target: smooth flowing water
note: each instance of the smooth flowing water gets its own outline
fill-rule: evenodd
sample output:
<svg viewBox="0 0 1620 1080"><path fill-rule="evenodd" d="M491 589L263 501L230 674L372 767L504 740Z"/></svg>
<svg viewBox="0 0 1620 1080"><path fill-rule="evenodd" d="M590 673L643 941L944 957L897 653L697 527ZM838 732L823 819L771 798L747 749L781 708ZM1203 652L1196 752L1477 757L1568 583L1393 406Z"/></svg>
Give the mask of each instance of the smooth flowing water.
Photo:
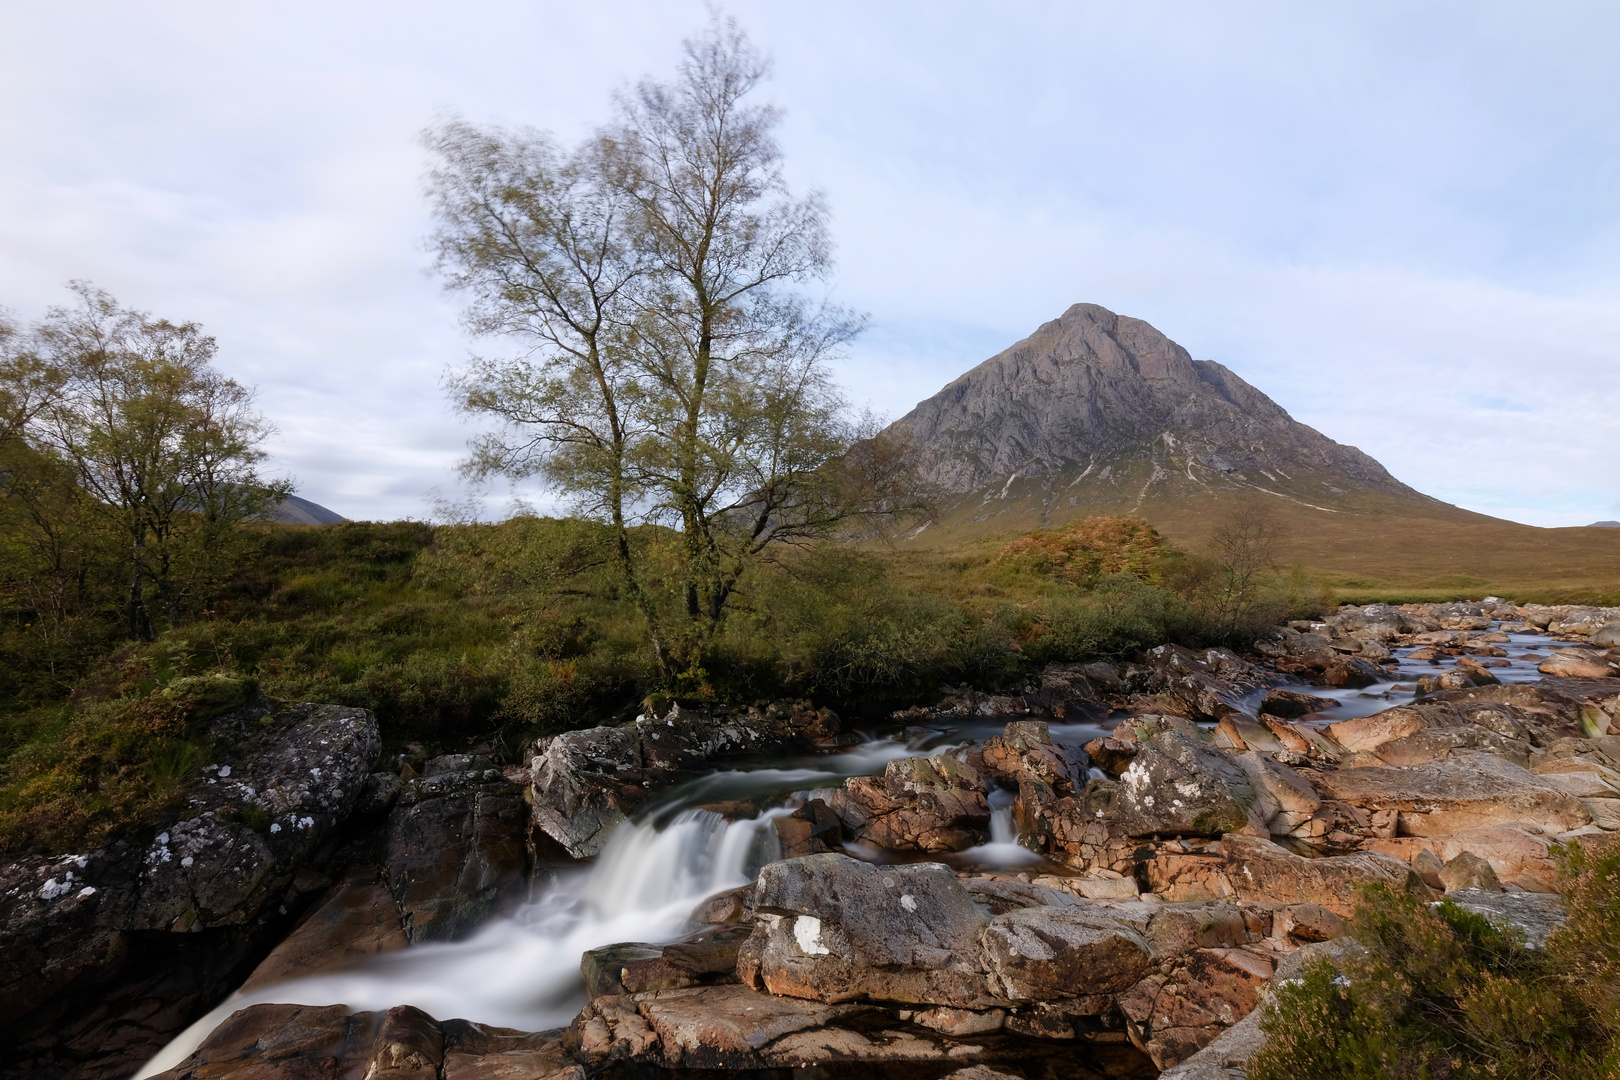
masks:
<svg viewBox="0 0 1620 1080"><path fill-rule="evenodd" d="M261 1002L344 1005L356 1010L383 1010L401 1004L413 1005L438 1018L461 1017L498 1026L537 1031L567 1024L583 1004L580 957L587 950L623 941L669 942L688 930L690 912L700 900L726 889L748 884L764 864L781 856L771 812L753 820L730 822L710 811L692 809L678 813L661 828L651 822L627 823L618 828L593 866L561 875L537 900L509 918L496 919L464 942L419 945L372 959L348 970L290 981L232 996L177 1038L136 1075L142 1078L173 1067L189 1055L215 1026L236 1010Z"/></svg>
<svg viewBox="0 0 1620 1080"><path fill-rule="evenodd" d="M497 918L465 941L417 945L371 959L346 970L284 982L232 996L176 1038L136 1075L145 1078L179 1064L230 1013L256 1003L342 1004L360 1012L410 1004L440 1018L459 1017L502 1027L536 1031L567 1024L584 1003L580 958L587 950L621 942L669 943L693 929L688 917L700 900L752 881L762 865L781 856L773 818L792 811L781 804L794 792L840 784L846 777L881 772L887 761L968 742L973 736L954 729L918 728L899 736L862 741L840 752L778 761L764 768L720 770L683 783L660 797L634 821L620 825L591 867L564 869L534 900L509 917ZM730 821L700 804L741 801L772 807L751 820ZM1013 837L994 847L1020 850Z"/></svg>

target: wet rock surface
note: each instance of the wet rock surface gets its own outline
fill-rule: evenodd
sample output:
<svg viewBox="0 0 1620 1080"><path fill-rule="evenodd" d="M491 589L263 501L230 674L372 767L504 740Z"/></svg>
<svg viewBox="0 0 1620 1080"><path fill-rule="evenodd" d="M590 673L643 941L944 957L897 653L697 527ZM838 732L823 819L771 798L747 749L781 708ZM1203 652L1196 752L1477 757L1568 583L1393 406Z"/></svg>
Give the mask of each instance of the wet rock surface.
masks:
<svg viewBox="0 0 1620 1080"><path fill-rule="evenodd" d="M566 732L541 742L530 768L534 824L576 859L598 854L614 829L653 794L710 762L750 753L810 750L830 745L841 729L838 717L828 709L817 710L802 702L736 712L686 710L675 704L663 717L642 716L631 724Z"/></svg>

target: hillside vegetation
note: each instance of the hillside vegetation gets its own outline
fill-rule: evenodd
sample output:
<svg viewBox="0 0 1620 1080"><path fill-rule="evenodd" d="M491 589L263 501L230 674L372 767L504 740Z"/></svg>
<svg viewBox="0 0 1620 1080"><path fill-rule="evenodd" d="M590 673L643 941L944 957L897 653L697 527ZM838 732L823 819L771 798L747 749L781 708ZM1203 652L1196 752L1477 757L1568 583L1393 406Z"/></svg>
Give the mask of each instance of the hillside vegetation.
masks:
<svg viewBox="0 0 1620 1080"><path fill-rule="evenodd" d="M716 642L690 676L671 686L659 675L636 605L626 598L601 527L593 522L521 517L497 525L345 524L320 527L264 526L252 531L255 550L220 589L211 607L144 642L119 640L115 606L100 629L88 618L73 650L13 600L0 635L0 844L56 850L99 841L160 816L187 773L207 763L206 717L255 686L274 698L363 706L377 712L387 745L453 749L488 741L512 755L538 734L634 717L647 694L671 694L695 703L747 703L779 695L804 696L868 717L923 699L947 684L1010 685L1045 662L1122 655L1169 639L1194 644L1241 638L1259 625L1320 608L1325 598L1280 575L1242 599L1233 597L1219 561L1177 550L1139 519L1099 519L946 554L824 544L789 550L752 573ZM644 527L634 537L655 564L666 533Z"/></svg>

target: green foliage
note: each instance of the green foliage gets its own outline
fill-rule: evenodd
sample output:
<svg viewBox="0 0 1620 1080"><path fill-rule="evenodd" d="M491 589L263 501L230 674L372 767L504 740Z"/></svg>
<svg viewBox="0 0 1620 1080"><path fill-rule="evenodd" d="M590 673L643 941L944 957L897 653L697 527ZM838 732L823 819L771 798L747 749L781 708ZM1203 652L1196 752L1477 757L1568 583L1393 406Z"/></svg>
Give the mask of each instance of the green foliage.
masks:
<svg viewBox="0 0 1620 1080"><path fill-rule="evenodd" d="M376 712L386 745L458 749L487 740L512 751L541 734L630 718L646 698L748 704L778 696L809 696L843 711L870 716L926 700L949 684L1011 689L1045 662L1126 655L1169 639L1200 645L1212 635L1192 602L1162 582L1181 558L1160 546L1153 567L1075 578L997 559L1000 547L939 556L828 543L788 551L739 578L737 606L699 661L666 675L648 643L643 609L626 588L611 529L586 520L519 517L500 524L347 523L324 527L266 526L250 530L255 555L224 580L208 613L142 642L119 641L120 609L74 623L80 651L70 665L59 652L22 650L32 630L0 638L12 662L0 681L0 834L11 847L75 847L161 814L194 768L208 718L236 706L254 684L272 698L359 706ZM654 590L673 532L646 526L629 534ZM187 717L180 729L148 730L140 726L156 715Z"/></svg>
<svg viewBox="0 0 1620 1080"><path fill-rule="evenodd" d="M1169 640L1196 641L1205 636L1185 598L1126 573L1103 576L1090 591L1056 595L1041 603L1040 627L1028 649L1033 658L1042 661L1071 661L1132 652Z"/></svg>
<svg viewBox="0 0 1620 1080"><path fill-rule="evenodd" d="M1345 934L1355 944L1341 960L1342 975L1325 959L1307 965L1303 981L1279 987L1261 1023L1268 1042L1247 1068L1250 1080L1373 1080L1377 1078L1503 1078L1581 1080L1614 1076L1620 1060L1616 1039L1620 988L1620 845L1610 843L1595 854L1575 847L1565 852L1566 922L1541 950L1527 947L1522 938L1444 900L1436 906L1382 885L1367 888Z"/></svg>

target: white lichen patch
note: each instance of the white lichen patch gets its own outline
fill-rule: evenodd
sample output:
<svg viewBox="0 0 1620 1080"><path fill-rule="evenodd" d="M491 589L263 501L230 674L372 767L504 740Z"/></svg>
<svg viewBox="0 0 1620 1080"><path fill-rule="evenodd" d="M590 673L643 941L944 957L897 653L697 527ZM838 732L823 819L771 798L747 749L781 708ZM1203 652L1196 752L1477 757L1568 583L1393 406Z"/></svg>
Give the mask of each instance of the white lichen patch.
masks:
<svg viewBox="0 0 1620 1080"><path fill-rule="evenodd" d="M800 916L795 919L793 930L795 940L801 952L807 955L827 955L831 952L820 940L821 924L818 918L811 916Z"/></svg>

